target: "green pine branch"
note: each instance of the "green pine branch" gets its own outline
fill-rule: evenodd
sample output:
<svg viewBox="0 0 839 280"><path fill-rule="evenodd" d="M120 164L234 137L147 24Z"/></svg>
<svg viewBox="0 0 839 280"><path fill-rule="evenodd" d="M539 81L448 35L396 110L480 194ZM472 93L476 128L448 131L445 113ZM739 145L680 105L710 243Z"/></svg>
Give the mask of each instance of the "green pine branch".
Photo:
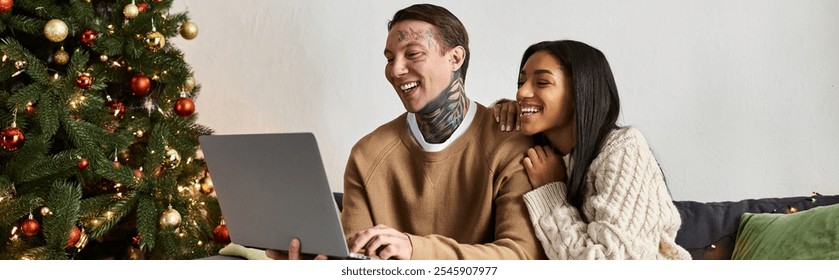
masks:
<svg viewBox="0 0 839 280"><path fill-rule="evenodd" d="M59 120L61 115L66 115L67 111L65 106L59 106L57 99L51 96L46 96L46 98L41 98L31 101L36 103L39 109L39 111L36 117L37 121L40 125L42 136L51 138L56 134L59 128ZM54 95L57 93L50 91L45 94Z"/></svg>
<svg viewBox="0 0 839 280"><path fill-rule="evenodd" d="M78 162L77 151L62 151L50 157L42 157L35 160L30 160L25 167L21 168L22 172L17 177L18 182L24 183L65 172L73 170Z"/></svg>
<svg viewBox="0 0 839 280"><path fill-rule="evenodd" d="M94 218L97 223L88 225L87 231L90 238L95 239L101 238L117 224L128 214L133 210L134 206L138 200L137 197L136 192L130 192L130 193L110 204Z"/></svg>
<svg viewBox="0 0 839 280"><path fill-rule="evenodd" d="M147 194L141 196L139 199L137 211L137 227L140 238L140 248L146 251L151 251L155 249L157 236L157 229L158 221L161 210L157 205L154 197Z"/></svg>
<svg viewBox="0 0 839 280"><path fill-rule="evenodd" d="M63 181L56 181L53 185L45 205L52 210L53 214L43 218L43 230L47 245L47 248L56 253L53 255L59 255L64 252L69 239L70 232L78 220L82 192L79 185Z"/></svg>
<svg viewBox="0 0 839 280"><path fill-rule="evenodd" d="M3 22L8 26L13 29L27 34L34 35L38 35L42 33L45 25L47 21L20 15L14 15L10 16L8 21ZM20 2L27 2L25 1L17 1Z"/></svg>

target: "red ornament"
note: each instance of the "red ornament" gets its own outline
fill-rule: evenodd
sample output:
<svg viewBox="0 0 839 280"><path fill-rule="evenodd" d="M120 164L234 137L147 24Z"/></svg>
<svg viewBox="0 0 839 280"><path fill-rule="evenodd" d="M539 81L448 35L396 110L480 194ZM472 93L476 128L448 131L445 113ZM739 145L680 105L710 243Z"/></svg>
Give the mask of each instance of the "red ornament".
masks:
<svg viewBox="0 0 839 280"><path fill-rule="evenodd" d="M26 236L30 237L35 235L39 232L40 228L38 221L30 217L22 222L21 225L21 229Z"/></svg>
<svg viewBox="0 0 839 280"><path fill-rule="evenodd" d="M134 236L132 239L132 244L136 246L139 246L140 244L140 236Z"/></svg>
<svg viewBox="0 0 839 280"><path fill-rule="evenodd" d="M26 113L30 115L33 115L35 112L35 107L32 103L26 105Z"/></svg>
<svg viewBox="0 0 839 280"><path fill-rule="evenodd" d="M98 32L97 32L93 29L89 28L85 30L84 30L81 35L81 41L84 45L91 46L93 45L95 40L98 36Z"/></svg>
<svg viewBox="0 0 839 280"><path fill-rule="evenodd" d="M189 117L193 114L195 110L195 106L194 102L190 99L185 97L180 97L182 98L177 99L174 106L174 110L177 115L183 118Z"/></svg>
<svg viewBox="0 0 839 280"><path fill-rule="evenodd" d="M14 1L12 0L0 0L0 14L6 13L12 10L14 3Z"/></svg>
<svg viewBox="0 0 839 280"><path fill-rule="evenodd" d="M226 225L222 223L215 228L213 232L214 239L217 243L226 244L230 243L231 241L230 239L228 230Z"/></svg>
<svg viewBox="0 0 839 280"><path fill-rule="evenodd" d="M120 119L124 117L126 110L125 106L122 102L115 100L113 100L106 103L107 105L110 109L110 114L115 117Z"/></svg>
<svg viewBox="0 0 839 280"><path fill-rule="evenodd" d="M74 226L71 230L69 235L69 239L66 245L66 247L72 247L76 245L79 241L81 237L81 231L78 227Z"/></svg>
<svg viewBox="0 0 839 280"><path fill-rule="evenodd" d="M89 165L89 160L85 158L81 158L77 164L77 168L81 170L82 170L86 169Z"/></svg>
<svg viewBox="0 0 839 280"><path fill-rule="evenodd" d="M91 88L93 84L93 80L89 73L82 73L76 80L76 86L84 90L90 89Z"/></svg>
<svg viewBox="0 0 839 280"><path fill-rule="evenodd" d="M13 125L4 129L0 133L0 143L6 151L12 152L20 148L24 145L25 141L25 137L21 130Z"/></svg>
<svg viewBox="0 0 839 280"><path fill-rule="evenodd" d="M137 4L138 9L140 12L144 12L148 9L148 5L145 3L141 3Z"/></svg>
<svg viewBox="0 0 839 280"><path fill-rule="evenodd" d="M150 90L151 81L148 77L142 74L135 74L131 79L131 86L132 92L136 95L141 96L146 94Z"/></svg>

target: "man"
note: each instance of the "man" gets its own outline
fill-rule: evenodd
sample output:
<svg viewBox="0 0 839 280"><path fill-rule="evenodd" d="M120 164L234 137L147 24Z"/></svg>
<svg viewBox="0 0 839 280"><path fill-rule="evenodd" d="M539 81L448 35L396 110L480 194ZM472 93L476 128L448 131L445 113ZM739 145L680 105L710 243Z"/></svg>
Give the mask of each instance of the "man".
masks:
<svg viewBox="0 0 839 280"><path fill-rule="evenodd" d="M532 189L520 162L531 145L530 139L517 133L505 133L498 130L491 110L467 98L464 87L469 58L468 35L461 22L445 8L421 3L398 11L388 25L389 32L384 52L387 62L385 74L407 111L364 137L353 147L345 172L342 221L351 252L360 252L383 259L531 259L544 258L544 254L534 234L522 196ZM298 256L299 241L293 240L290 259Z"/></svg>

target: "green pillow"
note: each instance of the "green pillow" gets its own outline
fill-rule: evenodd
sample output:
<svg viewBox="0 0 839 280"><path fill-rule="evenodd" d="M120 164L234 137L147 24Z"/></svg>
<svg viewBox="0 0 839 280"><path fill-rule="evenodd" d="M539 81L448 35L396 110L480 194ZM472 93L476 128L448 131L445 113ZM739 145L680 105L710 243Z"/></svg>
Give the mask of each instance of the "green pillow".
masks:
<svg viewBox="0 0 839 280"><path fill-rule="evenodd" d="M762 214L746 213L742 214L732 259L788 260L793 259L813 260L820 259L839 259L839 204L817 207L811 209L791 214Z"/></svg>

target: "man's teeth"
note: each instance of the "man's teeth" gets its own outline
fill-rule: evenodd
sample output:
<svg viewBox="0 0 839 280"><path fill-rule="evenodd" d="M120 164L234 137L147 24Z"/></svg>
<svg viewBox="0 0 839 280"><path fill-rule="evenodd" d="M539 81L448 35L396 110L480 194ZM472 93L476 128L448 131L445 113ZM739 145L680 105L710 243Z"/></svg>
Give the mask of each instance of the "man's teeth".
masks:
<svg viewBox="0 0 839 280"><path fill-rule="evenodd" d="M399 87L404 91L409 91L415 87L419 86L418 85L418 82L410 82L412 83L408 83L401 86Z"/></svg>

